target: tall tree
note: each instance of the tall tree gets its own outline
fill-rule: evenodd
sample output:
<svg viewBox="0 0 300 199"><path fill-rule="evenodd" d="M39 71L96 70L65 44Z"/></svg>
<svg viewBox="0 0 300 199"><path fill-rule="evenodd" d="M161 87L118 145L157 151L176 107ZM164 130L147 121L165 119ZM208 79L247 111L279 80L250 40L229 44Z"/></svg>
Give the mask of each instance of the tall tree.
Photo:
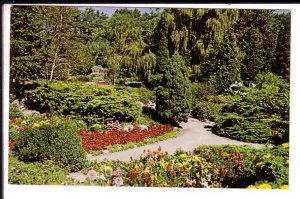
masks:
<svg viewBox="0 0 300 199"><path fill-rule="evenodd" d="M278 32L278 25L276 21L275 15L273 10L248 10L239 10L240 15L240 19L235 28L235 32L236 32L241 50L245 53L245 56L242 65L241 75L244 80L252 81L258 73L263 72L270 72L276 60L276 51Z"/></svg>
<svg viewBox="0 0 300 199"><path fill-rule="evenodd" d="M14 6L11 10L11 44L10 53L11 57L10 62L11 66L10 68L11 78L11 82L19 83L26 80L35 79L39 78L43 67L43 61L44 57L41 49L43 45L42 37L41 33L42 25L42 13L40 8L36 6Z"/></svg>
<svg viewBox="0 0 300 199"><path fill-rule="evenodd" d="M44 74L45 78L49 80L58 79L65 79L69 74L71 70L72 66L70 61L74 59L76 60L75 63L82 64L80 59L76 59L79 56L71 57L71 56L77 48L74 48L74 42L80 42L77 37L78 30L77 27L80 13L77 9L69 7L43 7L43 17L44 23L43 37L45 41L44 52L46 54L46 58L45 70Z"/></svg>
<svg viewBox="0 0 300 199"><path fill-rule="evenodd" d="M291 12L287 13L278 14L277 17L279 25L279 31L277 44L276 51L276 64L274 64L272 68L272 72L277 74L287 79L289 79L290 73L290 37L291 31L290 33L291 25Z"/></svg>
<svg viewBox="0 0 300 199"><path fill-rule="evenodd" d="M141 16L138 10L133 11L125 9L122 9L115 12L111 18L107 20L104 26L95 33L94 37L95 39L94 46L102 50L102 54L98 59L103 65L101 66L108 67L112 81L115 82L115 80L118 76L122 76L124 78L128 78L143 79L144 75L143 70L148 70L148 68L152 68L156 61L154 54L151 51L143 36L143 30L140 21Z"/></svg>
<svg viewBox="0 0 300 199"><path fill-rule="evenodd" d="M156 95L156 109L159 115L165 120L172 123L177 124L182 121L187 121L191 106L191 100L190 102L191 94L191 86L190 81L187 76L186 71L187 68L182 58L177 51L175 52L165 70L164 71L162 80L161 85L157 88Z"/></svg>

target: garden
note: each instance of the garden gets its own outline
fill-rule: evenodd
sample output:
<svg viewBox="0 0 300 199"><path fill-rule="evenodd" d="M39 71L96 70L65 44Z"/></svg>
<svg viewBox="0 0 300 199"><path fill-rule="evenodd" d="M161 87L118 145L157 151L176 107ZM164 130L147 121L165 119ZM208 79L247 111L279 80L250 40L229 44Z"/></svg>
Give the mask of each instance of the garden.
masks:
<svg viewBox="0 0 300 199"><path fill-rule="evenodd" d="M84 10L68 7L19 6L12 8L12 30L9 111L9 139L8 184L33 185L47 185L149 187L223 188L272 189L287 189L289 185L289 52L288 44L290 13L278 14L271 10L182 9L168 8L158 12L141 14L139 10L118 9L111 17L90 8ZM191 150L184 150L179 147L173 154L160 147L150 150L151 145L174 141L191 132L184 124L190 124L191 117L209 133L217 137L250 144L261 144L260 149L251 146L230 144L208 145L199 144ZM145 149L135 158L131 157L129 161L102 159L97 158L125 152L134 153L141 148ZM207 32L196 29L201 26ZM29 49L28 54L20 49ZM60 21L59 15L67 20ZM266 25L261 29L262 20ZM177 142L178 147L185 144ZM219 24L229 24L224 27ZM32 38L37 41L31 43Z"/></svg>

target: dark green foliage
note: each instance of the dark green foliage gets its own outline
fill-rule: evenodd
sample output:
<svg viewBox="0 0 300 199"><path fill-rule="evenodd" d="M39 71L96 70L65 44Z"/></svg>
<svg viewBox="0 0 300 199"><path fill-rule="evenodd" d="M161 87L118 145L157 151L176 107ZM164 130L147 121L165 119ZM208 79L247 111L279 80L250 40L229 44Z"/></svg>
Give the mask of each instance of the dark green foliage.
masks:
<svg viewBox="0 0 300 199"><path fill-rule="evenodd" d="M45 57L42 52L42 48L43 44L41 32L42 24L42 14L41 9L37 6L23 6L25 7L13 6L11 12L11 45L10 52L11 58L10 63L11 67L10 70L10 74L11 82L18 82L30 79L37 79L40 75L44 62Z"/></svg>
<svg viewBox="0 0 300 199"><path fill-rule="evenodd" d="M76 132L78 130L75 125L71 123L59 124L61 125L56 126L49 124L43 124L39 127L34 128L30 128L26 131L21 134L18 140L16 145L13 149L19 159L26 162L30 162L43 161L46 159L51 160L57 165L70 171L77 171L81 169L85 161L85 154L81 146L79 137L77 137Z"/></svg>
<svg viewBox="0 0 300 199"><path fill-rule="evenodd" d="M209 96L212 96L216 94L216 90L214 86L210 84L206 83L192 83L192 88L191 86L192 92L192 104L193 106L197 105L200 101L207 100L208 100Z"/></svg>
<svg viewBox="0 0 300 199"><path fill-rule="evenodd" d="M280 75L285 78L289 79L290 75L290 48L291 28L291 13L285 13L287 14L282 14L278 16L279 23L279 27L278 40L276 50L276 64L273 65L272 70L273 73Z"/></svg>
<svg viewBox="0 0 300 199"><path fill-rule="evenodd" d="M156 28L156 39L158 39L158 43L157 62L157 72L161 74L167 69L167 65L169 64L169 58L168 39L167 37L168 33L168 23L165 15L162 15L158 24Z"/></svg>
<svg viewBox="0 0 300 199"><path fill-rule="evenodd" d="M92 125L96 123L102 123L107 120L117 119L121 121L133 121L141 112L141 107L136 102L138 99L136 94L125 87L101 86L92 85L76 82L70 82L66 83L62 82L54 82L50 84L44 84L36 89L31 91L27 92L27 103L29 106L42 112L56 111L65 115L70 115L76 118L82 118L88 125Z"/></svg>
<svg viewBox="0 0 300 199"><path fill-rule="evenodd" d="M217 124L220 130L219 134L229 137L240 140L251 142L266 142L270 141L277 142L284 142L288 141L289 99L289 93L288 84L281 78L272 74L266 74L257 76L258 82L258 87L252 90L244 97L237 97L222 108L220 116L217 120Z"/></svg>
<svg viewBox="0 0 300 199"><path fill-rule="evenodd" d="M182 121L187 121L188 116L190 112L191 92L191 85L189 80L186 76L185 71L186 67L184 62L181 56L177 53L175 53L167 67L164 73L161 86L158 87L156 93L156 109L159 115L163 118L168 121L172 121L174 123L178 123Z"/></svg>
<svg viewBox="0 0 300 199"><path fill-rule="evenodd" d="M16 157L12 156L9 157L8 172L8 183L10 184L27 185L61 185L68 181L70 182L71 181L66 178L67 174L67 171L49 162L37 163L25 163L21 161L19 161Z"/></svg>

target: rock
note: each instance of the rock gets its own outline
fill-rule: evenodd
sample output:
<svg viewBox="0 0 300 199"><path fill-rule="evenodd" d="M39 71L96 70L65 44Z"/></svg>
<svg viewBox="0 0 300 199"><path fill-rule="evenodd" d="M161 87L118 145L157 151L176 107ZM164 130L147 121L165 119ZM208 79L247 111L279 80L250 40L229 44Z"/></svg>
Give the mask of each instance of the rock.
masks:
<svg viewBox="0 0 300 199"><path fill-rule="evenodd" d="M134 126L132 125L127 125L122 128L126 131L130 131L133 130Z"/></svg>
<svg viewBox="0 0 300 199"><path fill-rule="evenodd" d="M102 150L102 153L105 154L109 154L109 150Z"/></svg>
<svg viewBox="0 0 300 199"><path fill-rule="evenodd" d="M88 154L87 157L88 160L91 161L92 161L93 155L92 154Z"/></svg>
<svg viewBox="0 0 300 199"><path fill-rule="evenodd" d="M98 178L104 181L106 181L107 180L103 174L99 175L98 174Z"/></svg>
<svg viewBox="0 0 300 199"><path fill-rule="evenodd" d="M140 124L137 126L143 131L148 129L148 127L146 125Z"/></svg>
<svg viewBox="0 0 300 199"><path fill-rule="evenodd" d="M97 172L96 171L92 169L93 170L89 170L87 173L87 177L88 175L89 180L96 180L98 176Z"/></svg>

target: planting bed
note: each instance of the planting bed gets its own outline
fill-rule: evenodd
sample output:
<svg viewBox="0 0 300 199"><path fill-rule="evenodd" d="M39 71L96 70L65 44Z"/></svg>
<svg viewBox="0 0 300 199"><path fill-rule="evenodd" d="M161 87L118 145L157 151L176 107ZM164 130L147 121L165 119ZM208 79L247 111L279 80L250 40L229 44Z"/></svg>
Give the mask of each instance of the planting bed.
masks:
<svg viewBox="0 0 300 199"><path fill-rule="evenodd" d="M148 128L142 131L139 127L134 127L133 130L129 131L121 130L111 130L103 132L101 131L90 132L83 129L78 130L78 134L81 139L81 141L83 149L87 151L92 150L97 150L106 149L107 146L117 144L125 144L129 142L140 142L145 140L149 138L154 138L162 135L173 130L173 127L170 125L149 125Z"/></svg>

